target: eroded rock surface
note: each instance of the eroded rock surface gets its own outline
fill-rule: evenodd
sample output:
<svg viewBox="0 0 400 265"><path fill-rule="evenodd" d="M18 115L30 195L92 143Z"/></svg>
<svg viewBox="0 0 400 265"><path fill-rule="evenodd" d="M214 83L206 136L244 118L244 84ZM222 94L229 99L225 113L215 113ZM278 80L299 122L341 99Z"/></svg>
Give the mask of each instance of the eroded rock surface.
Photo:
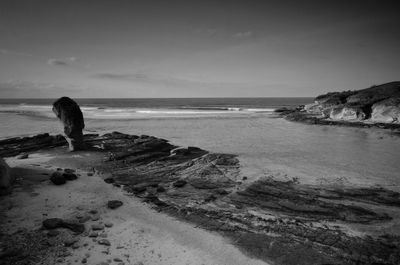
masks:
<svg viewBox="0 0 400 265"><path fill-rule="evenodd" d="M76 102L71 99L67 97L62 97L53 103L53 111L63 124L64 128L64 133L69 144L69 149L72 151L84 149L83 142L83 137L82 130L85 128L83 116L79 106Z"/></svg>
<svg viewBox="0 0 400 265"><path fill-rule="evenodd" d="M198 148L179 148L162 139L145 135L137 136L115 132L100 136L96 135L84 135L84 143L103 155L103 160L95 162L91 165L98 172L106 173L106 183L120 187L140 198L156 209L209 230L215 231L229 238L244 251L248 254L276 264L304 265L315 264L400 264L400 231L394 231L390 234L379 233L376 227L384 227L390 222L398 221L400 210L400 194L383 188L331 187L306 185L293 181L278 181L272 178L265 178L245 185L241 183L242 179L239 161L235 155L210 153ZM10 147L25 149L36 138L25 138L25 140L11 140L0 143L0 150L5 156L23 152L14 150ZM54 147L54 141L46 140L47 146L41 145L42 149ZM363 230L357 232L359 225Z"/></svg>

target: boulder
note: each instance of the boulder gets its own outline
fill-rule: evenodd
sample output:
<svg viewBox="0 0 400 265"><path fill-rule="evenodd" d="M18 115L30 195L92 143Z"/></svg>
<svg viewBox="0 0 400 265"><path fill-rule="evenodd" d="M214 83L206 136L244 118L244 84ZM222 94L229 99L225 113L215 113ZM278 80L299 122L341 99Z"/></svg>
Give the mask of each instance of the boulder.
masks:
<svg viewBox="0 0 400 265"><path fill-rule="evenodd" d="M83 140L83 135L82 131L85 127L84 122L83 115L79 106L76 102L71 99L67 97L62 97L53 103L53 111L63 124L65 137L69 144L69 148L71 151L80 150L84 149Z"/></svg>
<svg viewBox="0 0 400 265"><path fill-rule="evenodd" d="M6 162L5 162L3 158L0 157L0 189L4 190L8 190L10 188L13 181L13 177L11 175L10 169Z"/></svg>
<svg viewBox="0 0 400 265"><path fill-rule="evenodd" d="M65 184L67 180L66 179L63 175L63 173L59 171L57 171L53 173L50 178L51 182L56 185L60 185Z"/></svg>

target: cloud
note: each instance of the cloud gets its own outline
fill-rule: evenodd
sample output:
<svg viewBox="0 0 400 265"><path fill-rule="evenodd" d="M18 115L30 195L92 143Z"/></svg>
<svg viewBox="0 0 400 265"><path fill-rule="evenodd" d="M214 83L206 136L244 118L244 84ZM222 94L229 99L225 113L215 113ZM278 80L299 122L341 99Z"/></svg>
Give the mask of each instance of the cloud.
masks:
<svg viewBox="0 0 400 265"><path fill-rule="evenodd" d="M69 64L66 61L58 59L52 58L51 58L47 60L47 64L55 66L65 66Z"/></svg>
<svg viewBox="0 0 400 265"><path fill-rule="evenodd" d="M139 79L144 80L149 79L148 75L140 73L133 73L129 74L121 73L96 73L98 74L91 75L91 77L104 79L123 80L127 81L131 80L135 80Z"/></svg>
<svg viewBox="0 0 400 265"><path fill-rule="evenodd" d="M52 58L48 59L47 62L48 65L59 66L66 66L71 64L77 61L78 60L77 58L72 56L73 57L68 57L64 59L60 59Z"/></svg>
<svg viewBox="0 0 400 265"><path fill-rule="evenodd" d="M234 34L234 37L237 38L241 39L248 38L252 37L253 36L253 32L251 31L245 31L243 32L238 32Z"/></svg>

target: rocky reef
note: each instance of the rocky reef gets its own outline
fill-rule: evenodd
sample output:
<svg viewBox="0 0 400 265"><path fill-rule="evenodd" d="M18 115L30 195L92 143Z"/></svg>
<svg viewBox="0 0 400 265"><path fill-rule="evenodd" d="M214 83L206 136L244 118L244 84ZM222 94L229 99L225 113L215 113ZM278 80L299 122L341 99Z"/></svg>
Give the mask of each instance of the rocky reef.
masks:
<svg viewBox="0 0 400 265"><path fill-rule="evenodd" d="M380 232L379 228L398 221L400 210L400 193L378 187L336 187L316 185L305 185L295 180L289 181L279 181L270 177L247 183L241 175L241 165L236 155L213 153L194 147L178 147L163 139L145 135L139 136L114 132L102 135L91 134L83 136L84 144L102 158L97 161L92 161L90 167L104 176L104 182L122 189L138 197L155 209L208 230L215 231L223 235L249 255L276 264L295 265L308 264L400 264L400 237L397 230L389 233ZM51 136L46 134L41 136L8 139L0 142L0 155L4 157L13 156L29 151L50 150L67 144L61 136Z"/></svg>
<svg viewBox="0 0 400 265"><path fill-rule="evenodd" d="M385 128L400 128L400 81L373 86L362 90L353 91L333 92L322 95L316 97L314 103L303 106L294 110L279 110L279 112L290 120L324 124L350 124L353 126L361 125L369 126L378 125Z"/></svg>

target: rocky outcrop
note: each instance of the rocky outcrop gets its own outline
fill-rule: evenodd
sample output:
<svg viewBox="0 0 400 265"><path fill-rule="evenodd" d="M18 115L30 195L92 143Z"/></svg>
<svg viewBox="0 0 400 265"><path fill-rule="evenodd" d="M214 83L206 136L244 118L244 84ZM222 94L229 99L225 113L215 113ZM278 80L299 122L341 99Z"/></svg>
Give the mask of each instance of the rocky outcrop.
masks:
<svg viewBox="0 0 400 265"><path fill-rule="evenodd" d="M379 264L394 265L400 264L400 235L379 233L376 227L398 222L400 207L400 193L377 187L332 187L302 184L295 179L291 181L283 181L262 177L258 181L243 183L239 159L235 155L211 153L201 149L192 147L181 149L171 144L166 140L146 135L138 136L115 132L102 135L84 135L84 143L95 148L97 159L90 160L90 168L97 172L104 172L104 181L140 198L157 210L194 224L199 227L217 232L229 238L238 246L251 255L277 265L342 264L346 265L367 264ZM23 140L6 140L0 143L0 149L5 155L19 153L18 145L24 150L36 138L30 137ZM84 232L84 226L61 219L54 218L43 221L44 229L66 228L79 233ZM122 202L113 200L107 203L107 207L112 208L120 207L115 211L123 211L125 207ZM54 147L52 141L46 140L47 146L40 145L37 150ZM355 232L357 226L361 226L362 233Z"/></svg>
<svg viewBox="0 0 400 265"><path fill-rule="evenodd" d="M308 105L304 108L307 113L314 114L319 114L324 118L328 118L333 120L352 121L367 121L387 123L399 122L398 118L400 111L400 82L392 82L385 84L371 87L366 89L355 91L336 92L318 96L315 100L314 104Z"/></svg>
<svg viewBox="0 0 400 265"><path fill-rule="evenodd" d="M384 100L378 102L372 105L372 111L370 120L374 122L391 123L399 123L400 121L400 97L398 98L391 98Z"/></svg>
<svg viewBox="0 0 400 265"><path fill-rule="evenodd" d="M398 82L393 82L371 87L370 88L354 91L332 92L316 97L313 103L305 105L302 109L292 109L291 111L279 112L281 116L288 118L289 120L306 122L314 124L332 124L370 126L376 124L381 127L388 128L400 128L400 81Z"/></svg>
<svg viewBox="0 0 400 265"><path fill-rule="evenodd" d="M0 191L1 193L5 192L10 188L13 181L12 177L10 173L10 169L6 162L5 162L3 158L0 157Z"/></svg>
<svg viewBox="0 0 400 265"><path fill-rule="evenodd" d="M65 137L69 144L69 149L72 151L84 149L83 142L83 135L82 131L85 127L84 122L83 115L78 104L70 98L66 97L62 97L53 103L53 111L63 124Z"/></svg>

